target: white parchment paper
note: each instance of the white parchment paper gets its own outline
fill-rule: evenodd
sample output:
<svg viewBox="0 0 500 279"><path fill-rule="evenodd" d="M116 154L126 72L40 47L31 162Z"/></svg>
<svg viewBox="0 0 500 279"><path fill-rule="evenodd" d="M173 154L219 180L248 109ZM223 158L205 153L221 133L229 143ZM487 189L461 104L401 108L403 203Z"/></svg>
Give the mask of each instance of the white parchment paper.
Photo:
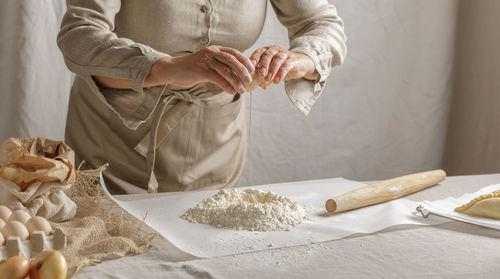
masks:
<svg viewBox="0 0 500 279"><path fill-rule="evenodd" d="M453 211L457 207L467 203L475 198L492 192L500 189L500 184L496 184L485 187L474 193L467 193L457 198L450 197L445 199L433 201L425 201L418 203L420 205L430 213L449 218L460 221L478 225L495 229L500 230L500 220L495 220L495 219L472 216L458 212ZM433 219L430 216L429 219Z"/></svg>
<svg viewBox="0 0 500 279"><path fill-rule="evenodd" d="M203 191L170 193L164 196L131 201L125 201L114 199L121 207L139 219L143 219L147 212L146 223L183 251L198 257L215 257L289 246L302 245L338 239L359 233L372 233L391 226L404 224L431 225L447 222L447 218L437 218L427 219L416 217L413 213L417 204L404 198L348 212L331 215L326 213L324 206L327 199L363 186L364 184L340 178L329 179L284 183L251 187L267 191L272 191L291 198L311 210L311 220L306 221L289 231L263 232L237 231L218 228L209 225L190 223L180 218L185 211L207 197L214 195L218 191Z"/></svg>

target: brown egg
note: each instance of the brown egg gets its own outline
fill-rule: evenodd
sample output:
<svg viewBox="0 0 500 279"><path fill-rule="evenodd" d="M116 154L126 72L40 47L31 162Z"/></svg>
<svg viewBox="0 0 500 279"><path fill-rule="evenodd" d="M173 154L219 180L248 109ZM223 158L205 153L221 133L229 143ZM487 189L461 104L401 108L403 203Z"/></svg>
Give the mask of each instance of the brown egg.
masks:
<svg viewBox="0 0 500 279"><path fill-rule="evenodd" d="M27 211L21 210L15 210L9 218L8 221L18 221L24 224L31 218L31 215L26 212Z"/></svg>
<svg viewBox="0 0 500 279"><path fill-rule="evenodd" d="M2 246L4 244L5 240L2 233L0 233L0 246Z"/></svg>
<svg viewBox="0 0 500 279"><path fill-rule="evenodd" d="M0 229L4 227L6 223L5 222L3 219L0 219Z"/></svg>
<svg viewBox="0 0 500 279"><path fill-rule="evenodd" d="M19 236L21 240L22 241L28 239L29 235L29 233L25 225L18 221L9 221L1 230L1 232L6 240L10 236Z"/></svg>
<svg viewBox="0 0 500 279"><path fill-rule="evenodd" d="M46 234L44 235L48 235L50 234L52 229L50 223L44 218L39 216L35 216L31 218L26 222L26 226L29 232L30 238L34 231L42 231Z"/></svg>
<svg viewBox="0 0 500 279"><path fill-rule="evenodd" d="M4 220L6 223L7 221L12 213L12 212L8 207L4 206L0 206L0 218Z"/></svg>

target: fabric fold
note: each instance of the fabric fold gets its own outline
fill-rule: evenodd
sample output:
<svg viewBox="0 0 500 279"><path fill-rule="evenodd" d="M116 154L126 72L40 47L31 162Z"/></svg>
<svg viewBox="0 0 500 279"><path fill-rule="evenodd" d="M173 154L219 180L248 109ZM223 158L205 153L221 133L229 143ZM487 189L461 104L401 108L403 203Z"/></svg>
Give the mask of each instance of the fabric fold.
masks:
<svg viewBox="0 0 500 279"><path fill-rule="evenodd" d="M325 0L319 1L298 1L272 0L271 3L275 11L279 21L288 29L288 35L290 43L289 51L299 52L305 54L311 58L320 77L317 82L311 81L305 79L291 80L285 82L285 89L289 98L298 109L307 116L311 110L313 105L320 96L326 84L326 81L332 68L343 63L346 53L346 37L344 31L344 25L342 20L337 14L336 8Z"/></svg>
<svg viewBox="0 0 500 279"><path fill-rule="evenodd" d="M147 121L159 102L163 86L144 88L143 84L149 73L152 65L159 59L168 55L144 44L125 38L119 37L115 32L115 18L121 8L121 0L109 0L105 1L89 0L83 5L77 0L67 0L68 9L63 19L57 39L57 43L63 54L65 63L70 70L85 80L97 97L109 107L113 112L117 114L126 126L135 130L138 126ZM113 78L131 80L131 89L113 89L99 86L92 76L105 76Z"/></svg>

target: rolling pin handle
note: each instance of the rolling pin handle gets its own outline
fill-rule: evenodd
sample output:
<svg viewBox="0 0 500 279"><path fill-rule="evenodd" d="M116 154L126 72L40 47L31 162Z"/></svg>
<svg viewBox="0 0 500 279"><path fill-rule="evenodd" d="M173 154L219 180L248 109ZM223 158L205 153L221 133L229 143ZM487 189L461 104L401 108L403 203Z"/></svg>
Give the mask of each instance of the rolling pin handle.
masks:
<svg viewBox="0 0 500 279"><path fill-rule="evenodd" d="M326 203L326 208L329 213L334 213L336 211L337 207L337 206L336 202L332 199L328 199Z"/></svg>

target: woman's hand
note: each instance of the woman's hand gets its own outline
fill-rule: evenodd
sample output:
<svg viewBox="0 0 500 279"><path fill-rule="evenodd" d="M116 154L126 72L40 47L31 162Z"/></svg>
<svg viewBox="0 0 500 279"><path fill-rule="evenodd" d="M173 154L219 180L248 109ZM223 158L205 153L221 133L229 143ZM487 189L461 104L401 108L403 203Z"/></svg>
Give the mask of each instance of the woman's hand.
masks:
<svg viewBox="0 0 500 279"><path fill-rule="evenodd" d="M225 91L232 94L245 92L245 88L242 84L251 82L251 74L254 70L254 67L249 59L238 50L227 47L214 46L210 46L190 54L177 57L163 57L153 64L150 74L147 79L147 82L163 84L172 84L184 87L189 87L201 82L210 82L219 86Z"/></svg>
<svg viewBox="0 0 500 279"><path fill-rule="evenodd" d="M268 81L271 81L277 84L285 80L301 78L318 81L319 75L315 68L314 63L310 57L302 53L294 52L289 51L279 46L268 46L270 47L259 48L251 55L250 59L256 68L256 74Z"/></svg>
<svg viewBox="0 0 500 279"><path fill-rule="evenodd" d="M227 47L213 46L209 46L191 54L177 57L164 57L158 60L153 64L149 73L143 84L144 87L149 87L167 84L172 84L184 87L190 87L195 85L200 82L210 82L219 86L225 91L231 94L244 93L245 89L243 83L250 83L252 79L250 74L254 71L254 67L249 59L238 50ZM93 76L97 82L106 87L124 89L131 88L131 80L118 79L104 76Z"/></svg>

